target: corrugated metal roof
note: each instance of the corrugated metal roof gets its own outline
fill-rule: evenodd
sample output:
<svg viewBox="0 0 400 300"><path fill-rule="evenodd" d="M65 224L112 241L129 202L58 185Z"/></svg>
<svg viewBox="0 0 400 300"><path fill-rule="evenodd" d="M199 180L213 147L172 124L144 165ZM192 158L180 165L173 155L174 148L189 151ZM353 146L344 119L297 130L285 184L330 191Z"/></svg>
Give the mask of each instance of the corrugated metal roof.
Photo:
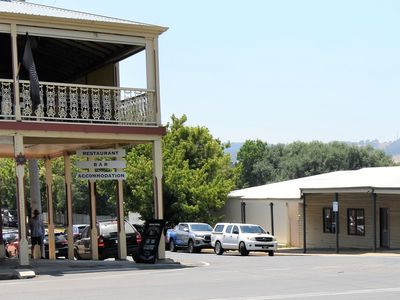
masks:
<svg viewBox="0 0 400 300"><path fill-rule="evenodd" d="M366 188L381 189L396 189L400 190L400 167L378 167L374 168L364 168L359 170L349 171L341 171L333 172L291 180L233 191L227 196L231 198L250 199L301 199L301 189L306 189L322 192L329 189L335 190L346 189L354 189L365 190Z"/></svg>
<svg viewBox="0 0 400 300"><path fill-rule="evenodd" d="M38 16L47 16L59 18L66 18L71 19L91 21L106 22L135 25L148 26L154 26L154 25L136 22L115 18L92 14L60 8L48 6L26 2L16 1L0 1L0 12L31 15Z"/></svg>

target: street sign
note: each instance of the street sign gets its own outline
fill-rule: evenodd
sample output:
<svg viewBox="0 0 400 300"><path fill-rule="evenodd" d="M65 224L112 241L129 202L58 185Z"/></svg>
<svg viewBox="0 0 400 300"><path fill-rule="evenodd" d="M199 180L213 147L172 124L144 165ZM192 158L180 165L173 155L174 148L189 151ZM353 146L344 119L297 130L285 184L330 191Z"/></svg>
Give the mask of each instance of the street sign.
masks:
<svg viewBox="0 0 400 300"><path fill-rule="evenodd" d="M333 212L338 212L338 202L337 201L333 201L332 204Z"/></svg>
<svg viewBox="0 0 400 300"><path fill-rule="evenodd" d="M77 173L76 176L77 179L86 180L125 180L126 178L126 173L124 172L85 172L83 173Z"/></svg>
<svg viewBox="0 0 400 300"><path fill-rule="evenodd" d="M78 168L87 169L122 169L126 167L126 161L78 161L77 160L76 165Z"/></svg>
<svg viewBox="0 0 400 300"><path fill-rule="evenodd" d="M126 155L126 153L125 149L120 148L122 149L91 149L81 150L77 150L76 153L78 156L89 157L122 157Z"/></svg>

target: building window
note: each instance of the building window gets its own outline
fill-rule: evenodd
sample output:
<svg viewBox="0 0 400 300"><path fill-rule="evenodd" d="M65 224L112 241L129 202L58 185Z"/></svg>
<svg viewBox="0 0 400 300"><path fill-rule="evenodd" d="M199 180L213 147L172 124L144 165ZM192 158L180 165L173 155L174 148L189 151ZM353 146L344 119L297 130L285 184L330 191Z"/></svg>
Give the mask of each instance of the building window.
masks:
<svg viewBox="0 0 400 300"><path fill-rule="evenodd" d="M364 236L365 234L365 218L364 209L354 209L352 208L347 210L348 220L348 235L359 235Z"/></svg>
<svg viewBox="0 0 400 300"><path fill-rule="evenodd" d="M336 224L335 221L335 215L332 209L333 208L323 208L323 232L326 233L335 233Z"/></svg>

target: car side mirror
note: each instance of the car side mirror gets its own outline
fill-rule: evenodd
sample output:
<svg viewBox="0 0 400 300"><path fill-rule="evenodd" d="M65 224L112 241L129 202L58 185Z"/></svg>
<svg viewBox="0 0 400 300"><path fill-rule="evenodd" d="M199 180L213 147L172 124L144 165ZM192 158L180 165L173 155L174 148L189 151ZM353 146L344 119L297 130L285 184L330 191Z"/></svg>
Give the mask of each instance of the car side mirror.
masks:
<svg viewBox="0 0 400 300"><path fill-rule="evenodd" d="M231 233L235 234L239 234L239 231L235 230Z"/></svg>
<svg viewBox="0 0 400 300"><path fill-rule="evenodd" d="M186 232L189 232L189 229L185 227L183 230Z"/></svg>

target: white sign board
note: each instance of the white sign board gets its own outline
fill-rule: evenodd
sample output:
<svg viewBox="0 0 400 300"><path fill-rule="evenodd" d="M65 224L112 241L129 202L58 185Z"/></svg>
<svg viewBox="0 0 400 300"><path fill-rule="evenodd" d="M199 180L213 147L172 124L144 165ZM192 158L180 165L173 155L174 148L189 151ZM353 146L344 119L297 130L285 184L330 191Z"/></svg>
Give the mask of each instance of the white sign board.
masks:
<svg viewBox="0 0 400 300"><path fill-rule="evenodd" d="M90 157L121 157L125 156L126 152L125 149L87 149L85 150L77 150L76 154L79 156Z"/></svg>
<svg viewBox="0 0 400 300"><path fill-rule="evenodd" d="M126 173L124 172L85 172L83 173L77 173L76 176L77 179L86 180L125 180L126 178Z"/></svg>
<svg viewBox="0 0 400 300"><path fill-rule="evenodd" d="M333 212L338 212L338 202L337 201L333 201L332 204Z"/></svg>
<svg viewBox="0 0 400 300"><path fill-rule="evenodd" d="M122 169L126 167L126 162L124 161L77 161L75 165L79 168L86 169Z"/></svg>

